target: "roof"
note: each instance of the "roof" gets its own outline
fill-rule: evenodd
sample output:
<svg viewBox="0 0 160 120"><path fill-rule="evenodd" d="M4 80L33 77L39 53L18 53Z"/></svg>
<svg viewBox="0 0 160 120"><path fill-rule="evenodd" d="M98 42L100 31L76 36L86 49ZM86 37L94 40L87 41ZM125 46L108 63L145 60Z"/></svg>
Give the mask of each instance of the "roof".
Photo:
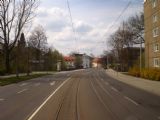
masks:
<svg viewBox="0 0 160 120"><path fill-rule="evenodd" d="M65 55L64 60L70 62L75 60L75 58L71 56L66 56Z"/></svg>

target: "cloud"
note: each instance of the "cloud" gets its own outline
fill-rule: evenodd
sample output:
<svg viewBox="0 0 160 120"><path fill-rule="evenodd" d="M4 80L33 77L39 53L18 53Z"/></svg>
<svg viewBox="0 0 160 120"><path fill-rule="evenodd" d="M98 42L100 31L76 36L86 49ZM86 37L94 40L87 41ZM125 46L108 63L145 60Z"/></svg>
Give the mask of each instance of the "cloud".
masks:
<svg viewBox="0 0 160 120"><path fill-rule="evenodd" d="M92 30L93 28L93 26L89 24L84 22L85 21L76 21L75 24L75 28L77 32L82 33L86 33Z"/></svg>
<svg viewBox="0 0 160 120"><path fill-rule="evenodd" d="M85 52L89 54L91 52L97 55L101 54L106 47L105 41L107 40L107 37L117 29L120 22L125 19L130 15L134 13L133 11L140 11L141 7L134 4L130 8L121 19L120 21L115 24L112 28L113 29L107 29L114 24L113 23L113 22L120 13L123 7L119 6L122 5L115 4L115 1L110 1L110 6L107 6L106 2L108 1L104 0L100 0L102 1L100 3L99 0L95 0L93 3L94 5L92 6L92 0L72 0L70 1L71 5L71 9L73 20L73 24L76 31L76 35L73 31L70 18L69 15L68 10L65 3L61 0L42 0L43 4L38 8L37 12L37 16L34 21L33 26L33 27L39 24L40 24L45 28L47 35L48 39L48 43L52 46L52 45L62 53L67 54L75 50L76 50L83 53ZM96 3L99 2L97 7ZM118 0L121 1L123 0Z"/></svg>
<svg viewBox="0 0 160 120"><path fill-rule="evenodd" d="M71 26L71 22L68 14L65 10L62 9L57 7L53 7L49 9L42 7L40 8L39 8L37 13L38 15L38 16L35 20L35 25L39 24L43 25L43 26L46 30L48 37L48 41L49 43L60 47L59 49L64 48L66 48L66 46L70 46L70 48L71 48L75 47L75 38L79 41L77 41L76 42L78 42L79 49L83 49L88 47L81 42L87 39L92 39L90 35L88 34L94 29L92 25L88 24L88 23L81 20L74 20L74 27L76 30L76 34L74 34ZM85 35L83 39L80 39L80 38L82 34ZM62 50L61 52L63 52Z"/></svg>
<svg viewBox="0 0 160 120"><path fill-rule="evenodd" d="M69 20L67 12L60 8L56 7L48 8L40 7L37 12L38 15L35 21L35 22L43 25L47 30L55 32L59 32L62 31L63 28L69 24Z"/></svg>

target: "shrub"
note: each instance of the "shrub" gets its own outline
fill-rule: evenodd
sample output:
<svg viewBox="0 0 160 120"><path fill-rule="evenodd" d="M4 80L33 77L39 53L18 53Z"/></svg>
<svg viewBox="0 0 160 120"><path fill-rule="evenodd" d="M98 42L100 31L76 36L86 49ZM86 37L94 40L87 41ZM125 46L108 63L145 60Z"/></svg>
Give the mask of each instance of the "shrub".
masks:
<svg viewBox="0 0 160 120"><path fill-rule="evenodd" d="M138 67L134 67L129 69L129 74L133 76L139 77L152 80L160 81L160 69L142 69L141 73Z"/></svg>
<svg viewBox="0 0 160 120"><path fill-rule="evenodd" d="M0 71L0 75L5 75L6 71L2 69Z"/></svg>
<svg viewBox="0 0 160 120"><path fill-rule="evenodd" d="M135 67L129 69L129 74L134 76L139 77L140 76L140 72L139 68L135 66Z"/></svg>
<svg viewBox="0 0 160 120"><path fill-rule="evenodd" d="M140 73L140 77L147 79L149 78L150 72L148 69L142 69L142 71Z"/></svg>

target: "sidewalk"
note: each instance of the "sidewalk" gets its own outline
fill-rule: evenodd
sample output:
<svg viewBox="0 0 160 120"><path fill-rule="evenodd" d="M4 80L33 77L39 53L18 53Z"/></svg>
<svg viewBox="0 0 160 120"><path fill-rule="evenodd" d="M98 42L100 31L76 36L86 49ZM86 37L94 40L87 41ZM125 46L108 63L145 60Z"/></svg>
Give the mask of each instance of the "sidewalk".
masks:
<svg viewBox="0 0 160 120"><path fill-rule="evenodd" d="M157 95L160 96L160 81L155 81L147 80L142 78L132 77L134 76L125 75L119 72L117 72L111 69L107 69L109 70L106 70L107 75L109 75L109 76L122 82L127 84L138 88L149 92Z"/></svg>
<svg viewBox="0 0 160 120"><path fill-rule="evenodd" d="M53 74L66 73L74 72L75 71L75 72L78 71L85 70L83 69L79 69L77 70L65 71L56 72L54 71L39 71L30 73L30 75L39 74ZM8 75L0 76L0 79L14 77L16 77L16 74L12 74ZM20 73L19 76L25 76L28 74L26 73Z"/></svg>
<svg viewBox="0 0 160 120"><path fill-rule="evenodd" d="M48 72L44 71L46 72L34 72L30 73L30 75L41 74L53 74L55 72ZM16 74L9 74L11 75L0 76L0 79L14 77L16 77ZM26 73L20 73L19 76L26 76L28 74Z"/></svg>

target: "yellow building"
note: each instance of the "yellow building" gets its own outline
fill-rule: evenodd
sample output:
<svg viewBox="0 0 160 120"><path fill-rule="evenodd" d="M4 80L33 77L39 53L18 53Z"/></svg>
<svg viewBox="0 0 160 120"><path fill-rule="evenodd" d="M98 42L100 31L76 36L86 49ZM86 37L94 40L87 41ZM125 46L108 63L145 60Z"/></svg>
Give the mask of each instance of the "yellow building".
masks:
<svg viewBox="0 0 160 120"><path fill-rule="evenodd" d="M145 58L146 64L145 62L146 68L160 68L160 0L144 0L144 12L145 28Z"/></svg>

